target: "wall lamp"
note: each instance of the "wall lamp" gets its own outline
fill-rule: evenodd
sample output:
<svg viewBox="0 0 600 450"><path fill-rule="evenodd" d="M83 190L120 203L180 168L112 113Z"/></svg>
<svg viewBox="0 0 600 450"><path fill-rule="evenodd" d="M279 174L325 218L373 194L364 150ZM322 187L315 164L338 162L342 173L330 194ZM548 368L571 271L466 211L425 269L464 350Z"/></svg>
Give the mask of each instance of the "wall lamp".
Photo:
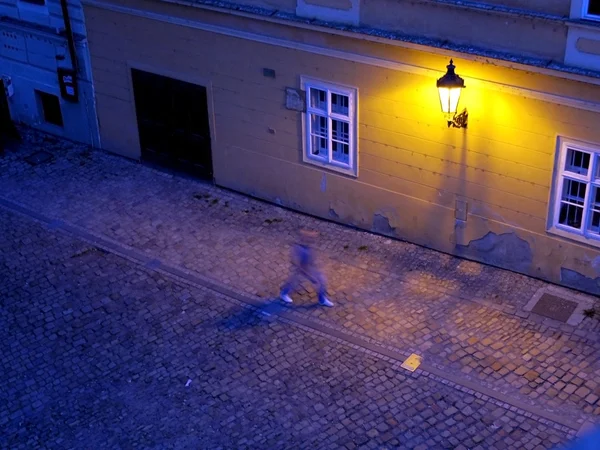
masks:
<svg viewBox="0 0 600 450"><path fill-rule="evenodd" d="M468 114L466 108L457 115L457 108L462 89L466 87L462 78L455 73L455 67L451 58L445 75L438 79L436 84L438 89L442 111L445 115L447 119L448 127L452 126L456 128L467 128Z"/></svg>

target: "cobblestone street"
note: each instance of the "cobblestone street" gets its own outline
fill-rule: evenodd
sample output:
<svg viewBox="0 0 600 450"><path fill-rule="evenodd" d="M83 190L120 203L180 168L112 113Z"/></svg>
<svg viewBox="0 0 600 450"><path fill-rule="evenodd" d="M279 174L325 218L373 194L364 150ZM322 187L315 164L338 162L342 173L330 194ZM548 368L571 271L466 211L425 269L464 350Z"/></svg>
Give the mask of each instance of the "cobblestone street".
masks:
<svg viewBox="0 0 600 450"><path fill-rule="evenodd" d="M573 327L526 311L524 307L541 288L553 289L544 282L306 216L185 178L172 176L111 155L31 132L24 144L0 157L0 284L3 382L0 386L0 402L9 406L0 412L0 435L8 437L7 448L55 447L80 449L84 442L103 442L107 448L158 447L195 448L286 448L303 441L309 447L332 448L550 448L572 436L587 421L596 421L600 413L600 322L592 317ZM336 308L314 308L314 291L306 288L289 308L272 302L289 270L289 246L300 224L320 230L319 250ZM395 359L370 350L356 340L381 346L403 357L414 351L424 357L423 371L406 372ZM24 159L39 150L47 150L54 158L35 166ZM181 269L181 278L160 270L163 265ZM89 242L97 239L114 246L115 252ZM248 306L278 307L270 313ZM136 252L143 257L124 257L128 251ZM190 283L191 276L207 283Z"/></svg>
<svg viewBox="0 0 600 450"><path fill-rule="evenodd" d="M4 299L1 312L2 371L0 425L4 448L149 448L286 448L298 446L317 448L392 447L417 448L491 448L547 448L566 439L566 433L423 376L412 376L392 363L286 323L271 320L226 297L203 288L186 285L56 231L48 230L31 220L3 211L0 216L3 280L0 293Z"/></svg>

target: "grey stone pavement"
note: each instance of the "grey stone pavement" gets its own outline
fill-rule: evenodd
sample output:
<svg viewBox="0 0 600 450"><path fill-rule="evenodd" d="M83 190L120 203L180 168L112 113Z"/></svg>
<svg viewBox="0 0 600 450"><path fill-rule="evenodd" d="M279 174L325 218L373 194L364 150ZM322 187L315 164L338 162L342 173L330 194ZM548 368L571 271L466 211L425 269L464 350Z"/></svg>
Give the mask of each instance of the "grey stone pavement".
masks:
<svg viewBox="0 0 600 450"><path fill-rule="evenodd" d="M2 337L2 371L10 377L0 390L0 403L7 397L10 411L0 414L0 434L15 439L9 448L52 442L65 447L114 434L107 447L162 446L195 447L201 429L201 447L290 447L299 440L315 447L349 446L420 448L550 448L600 416L600 320L587 317L579 326L562 325L522 309L541 288L553 288L540 281L296 213L193 180L160 172L124 159L26 130L26 142L0 156L1 271L9 274L1 281L3 333L12 330L20 339ZM308 285L288 308L273 301L288 272L289 247L300 225L320 230L319 252L336 308L314 308L315 294ZM411 375L397 364L412 351L424 357L422 369ZM33 166L24 159L43 148L53 159ZM271 309L271 315L258 314L249 303Z"/></svg>

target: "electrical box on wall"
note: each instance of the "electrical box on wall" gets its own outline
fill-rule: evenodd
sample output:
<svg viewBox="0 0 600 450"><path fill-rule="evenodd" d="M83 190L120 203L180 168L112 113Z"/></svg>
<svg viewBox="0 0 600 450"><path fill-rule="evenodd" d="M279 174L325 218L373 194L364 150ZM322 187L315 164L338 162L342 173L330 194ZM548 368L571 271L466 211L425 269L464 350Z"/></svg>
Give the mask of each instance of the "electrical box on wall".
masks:
<svg viewBox="0 0 600 450"><path fill-rule="evenodd" d="M72 102L78 102L78 90L76 72L71 69L62 68L58 68L59 84L61 95L65 100Z"/></svg>

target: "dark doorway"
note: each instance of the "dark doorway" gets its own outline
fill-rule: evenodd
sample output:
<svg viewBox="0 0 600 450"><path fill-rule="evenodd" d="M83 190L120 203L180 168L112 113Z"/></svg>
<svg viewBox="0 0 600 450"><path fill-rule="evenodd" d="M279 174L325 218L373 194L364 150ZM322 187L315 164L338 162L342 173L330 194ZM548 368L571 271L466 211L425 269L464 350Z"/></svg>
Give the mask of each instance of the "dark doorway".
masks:
<svg viewBox="0 0 600 450"><path fill-rule="evenodd" d="M20 138L19 134L12 120L3 80L0 77L0 153L9 140L19 140Z"/></svg>
<svg viewBox="0 0 600 450"><path fill-rule="evenodd" d="M205 87L155 74L138 70L132 68L132 76L142 161L190 173L199 177L212 180L213 174L207 96L207 92Z"/></svg>

